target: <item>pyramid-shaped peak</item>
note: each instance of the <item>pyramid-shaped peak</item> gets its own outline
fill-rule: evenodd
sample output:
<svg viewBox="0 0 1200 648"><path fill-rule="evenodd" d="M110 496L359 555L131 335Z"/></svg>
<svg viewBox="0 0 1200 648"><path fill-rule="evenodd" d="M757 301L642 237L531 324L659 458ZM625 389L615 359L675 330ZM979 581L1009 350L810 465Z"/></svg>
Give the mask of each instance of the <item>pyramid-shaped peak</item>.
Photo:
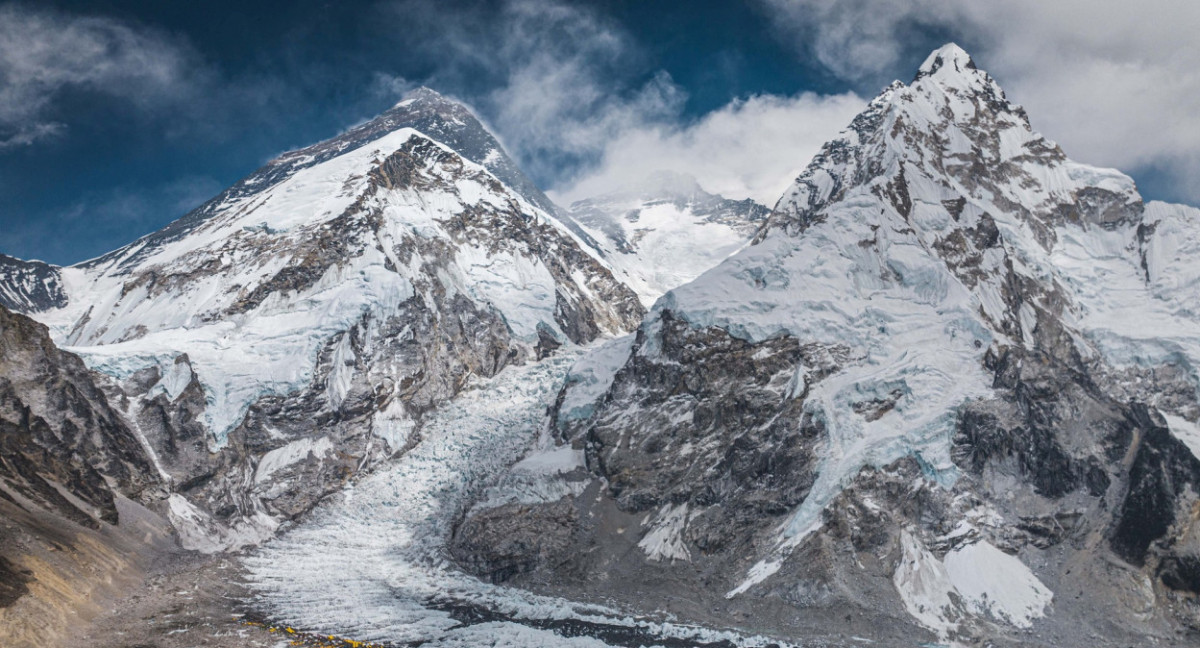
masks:
<svg viewBox="0 0 1200 648"><path fill-rule="evenodd" d="M930 54L921 65L915 78L919 79L941 73L960 74L970 70L977 70L975 63L969 54L962 48L954 43L947 43Z"/></svg>

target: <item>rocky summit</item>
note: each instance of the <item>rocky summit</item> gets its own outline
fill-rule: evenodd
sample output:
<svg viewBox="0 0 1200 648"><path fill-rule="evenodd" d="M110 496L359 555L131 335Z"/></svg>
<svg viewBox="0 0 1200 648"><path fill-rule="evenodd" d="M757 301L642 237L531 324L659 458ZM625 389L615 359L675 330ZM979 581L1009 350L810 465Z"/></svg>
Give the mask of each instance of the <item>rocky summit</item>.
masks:
<svg viewBox="0 0 1200 648"><path fill-rule="evenodd" d="M282 155L167 228L86 263L66 268L0 256L0 636L6 646L71 645L70 618L136 636L139 645L294 645L519 646L1190 646L1200 641L1200 209L1143 200L1129 176L1071 161L959 46L934 50L909 83L892 83L810 161L773 209L708 193L692 178L669 172L560 208L535 186L467 107L422 87L377 118L323 143Z"/></svg>

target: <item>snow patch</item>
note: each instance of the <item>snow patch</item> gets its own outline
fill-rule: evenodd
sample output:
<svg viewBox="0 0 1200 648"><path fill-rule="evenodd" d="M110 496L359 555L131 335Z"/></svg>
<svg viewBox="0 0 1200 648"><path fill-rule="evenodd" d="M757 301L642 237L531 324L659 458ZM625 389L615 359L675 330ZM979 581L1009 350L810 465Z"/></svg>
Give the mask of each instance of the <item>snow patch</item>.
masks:
<svg viewBox="0 0 1200 648"><path fill-rule="evenodd" d="M644 525L650 529L637 544L646 554L648 559L654 561L691 561L690 553L682 536L689 518L687 503L675 505L666 505Z"/></svg>
<svg viewBox="0 0 1200 648"><path fill-rule="evenodd" d="M333 442L327 437L298 439L268 452L261 457L255 470L254 477L255 483L262 483L270 479L272 475L285 468L312 456L318 460L322 459L333 451Z"/></svg>
<svg viewBox="0 0 1200 648"><path fill-rule="evenodd" d="M945 567L950 581L962 596L969 610L975 614L988 616L1021 628L1031 627L1034 619L1043 617L1054 595L1019 558L1005 553L984 540L954 549L945 556Z"/></svg>
<svg viewBox="0 0 1200 648"><path fill-rule="evenodd" d="M617 372L628 361L634 340L634 335L627 335L595 346L572 366L565 382L565 393L562 404L559 410L563 419L572 420L585 419L591 416L597 402L607 393Z"/></svg>
<svg viewBox="0 0 1200 648"><path fill-rule="evenodd" d="M945 565L929 551L915 534L906 529L900 535L902 555L893 575L893 582L909 614L922 625L934 631L943 639L956 628L962 613L956 590Z"/></svg>

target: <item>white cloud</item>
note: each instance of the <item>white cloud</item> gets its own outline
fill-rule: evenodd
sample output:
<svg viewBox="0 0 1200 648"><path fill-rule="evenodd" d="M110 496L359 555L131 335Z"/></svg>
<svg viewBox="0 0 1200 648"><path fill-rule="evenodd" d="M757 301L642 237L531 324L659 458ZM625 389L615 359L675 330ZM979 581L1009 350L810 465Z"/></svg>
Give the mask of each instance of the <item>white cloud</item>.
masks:
<svg viewBox="0 0 1200 648"><path fill-rule="evenodd" d="M592 172L556 192L554 197L562 203L615 190L633 183L658 170L670 170L690 174L708 191L734 198L752 198L771 207L821 146L835 135L864 107L864 100L851 93L829 96L806 93L795 97L763 95L733 102L691 124L665 123L633 123L604 147L601 162Z"/></svg>
<svg viewBox="0 0 1200 648"><path fill-rule="evenodd" d="M66 127L52 118L54 100L64 89L78 89L119 98L141 108L151 108L166 100L176 99L188 89L185 82L194 72L194 56L185 45L164 34L107 18L70 15L18 5L0 6L0 148L29 144L39 139L61 133Z"/></svg>
<svg viewBox="0 0 1200 648"><path fill-rule="evenodd" d="M550 0L507 0L499 4L447 7L411 0L391 5L397 22L406 28L406 37L414 31L427 34L415 47L419 56L437 55L429 62L435 71L426 82L438 90L465 99L489 125L528 172L542 179L568 177L595 160L607 142L634 125L677 116L685 95L665 73L640 75L639 49L621 27L591 9Z"/></svg>
<svg viewBox="0 0 1200 648"><path fill-rule="evenodd" d="M844 0L836 3L823 0L764 0L782 31L804 55L814 55L834 72L850 80L878 82L881 74L911 75L904 58L919 34L946 34L968 47L978 64L996 77L1012 99L1026 106L1035 127L1062 144L1068 154L1081 161L1126 169L1159 168L1178 178L1178 196L1200 201L1200 184L1193 181L1200 166L1200 51L1196 38L1200 25L1200 3L1183 0L1147 0L1135 3L1122 0L905 0Z"/></svg>

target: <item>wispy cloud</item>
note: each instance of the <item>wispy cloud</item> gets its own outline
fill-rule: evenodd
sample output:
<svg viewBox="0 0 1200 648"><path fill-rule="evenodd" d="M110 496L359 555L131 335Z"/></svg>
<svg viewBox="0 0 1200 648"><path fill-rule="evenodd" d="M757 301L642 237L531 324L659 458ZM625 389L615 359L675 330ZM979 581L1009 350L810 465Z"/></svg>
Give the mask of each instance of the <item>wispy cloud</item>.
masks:
<svg viewBox="0 0 1200 648"><path fill-rule="evenodd" d="M824 97L809 94L787 97L766 95L737 100L701 118L685 118L686 91L665 72L650 66L640 45L619 25L590 9L570 4L527 0L509 0L489 9L441 11L425 3L406 2L393 4L395 18L409 30L418 29L429 35L418 49L439 54L428 83L463 98L480 113L525 168L563 201L613 190L659 169L693 174L705 188L739 198L751 197L771 205L821 144L848 123L864 102L853 94Z"/></svg>
<svg viewBox="0 0 1200 648"><path fill-rule="evenodd" d="M67 126L54 118L56 100L63 91L76 90L117 98L139 109L152 109L167 103L177 102L187 93L196 77L204 74L196 55L185 43L162 32L108 18L74 15L16 4L0 6L0 148L31 144L40 139L63 133Z"/></svg>
<svg viewBox="0 0 1200 648"><path fill-rule="evenodd" d="M1131 3L1120 0L1014 0L1006 2L987 0L841 0L763 0L784 37L790 39L803 57L815 56L834 72L849 80L872 83L887 75L907 76L904 58L917 42L926 44L930 33L955 39L972 51L980 65L994 74L1012 97L1026 106L1036 127L1063 144L1069 155L1086 162L1127 169L1158 168L1176 176L1179 197L1200 202L1200 184L1193 181L1200 168L1200 48L1195 37L1200 25L1200 3L1164 0Z"/></svg>

